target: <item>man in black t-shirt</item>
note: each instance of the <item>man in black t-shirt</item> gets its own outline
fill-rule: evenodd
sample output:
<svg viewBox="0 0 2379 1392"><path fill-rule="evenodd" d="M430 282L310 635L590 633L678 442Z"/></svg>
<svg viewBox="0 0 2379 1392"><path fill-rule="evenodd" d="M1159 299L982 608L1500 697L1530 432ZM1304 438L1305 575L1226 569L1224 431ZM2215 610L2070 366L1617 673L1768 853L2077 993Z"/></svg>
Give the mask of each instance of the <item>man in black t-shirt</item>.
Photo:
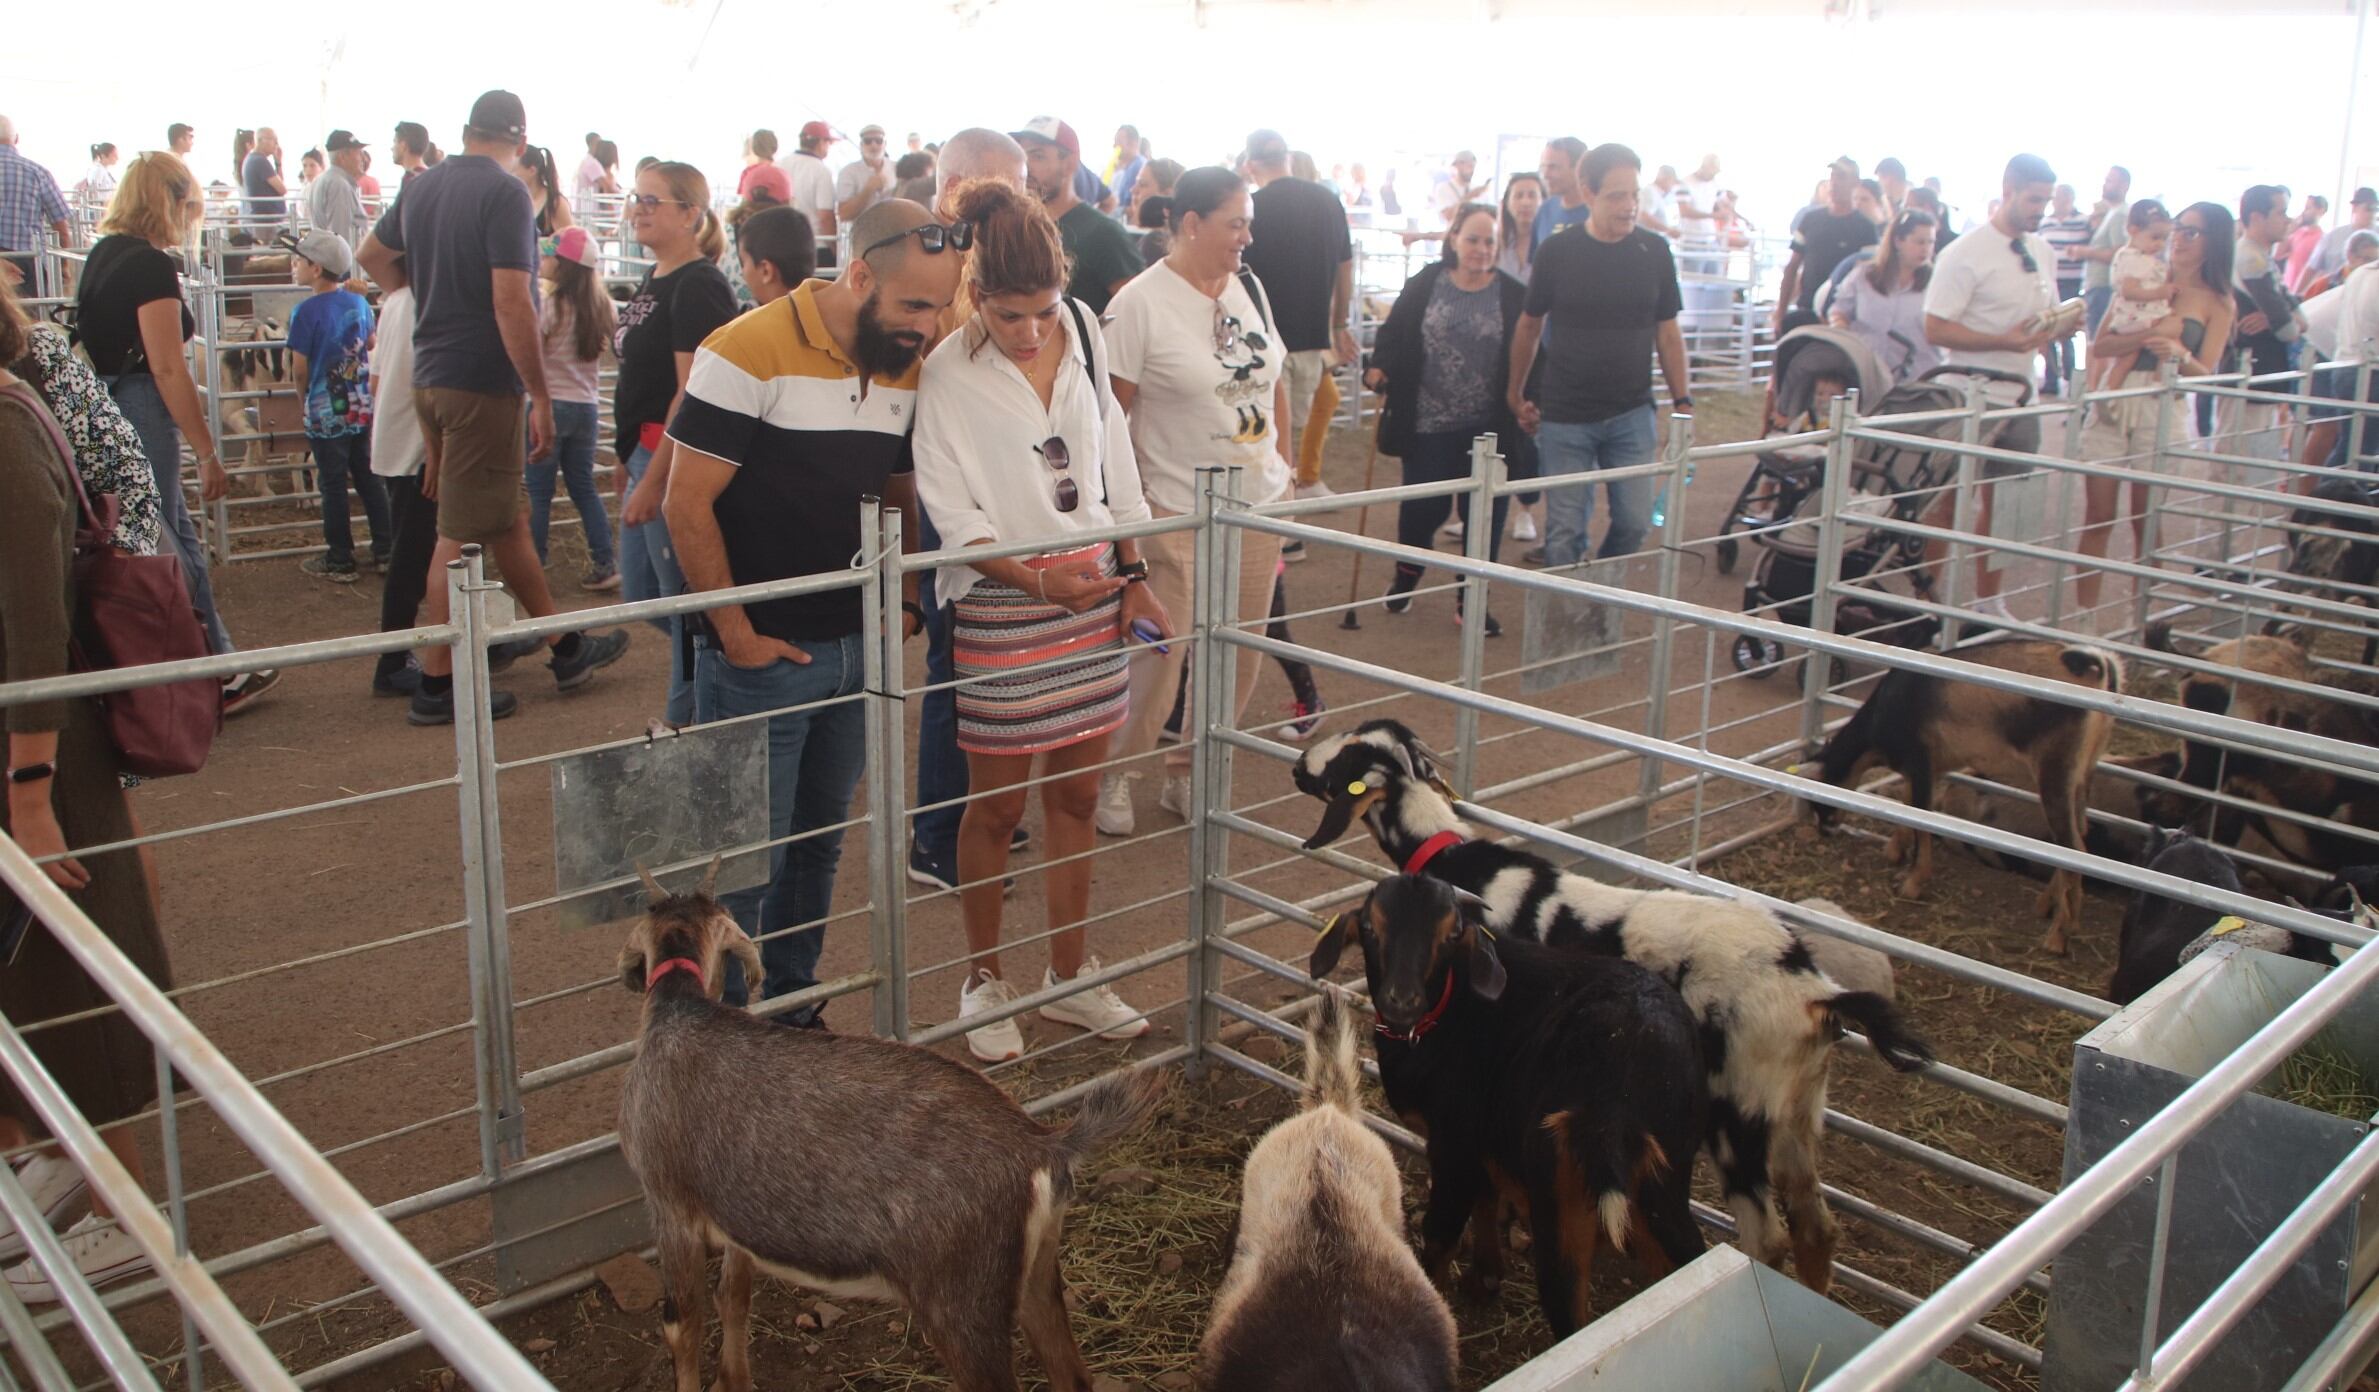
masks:
<svg viewBox="0 0 2379 1392"><path fill-rule="evenodd" d="M1336 353L1338 362L1353 363L1357 351L1347 324L1352 292L1352 240L1345 211L1336 197L1316 183L1290 176L1288 143L1277 131L1259 130L1249 135L1245 152L1245 174L1254 187L1250 239L1242 260L1263 285L1286 356L1287 383L1297 462L1295 484L1299 496L1323 496L1331 491L1320 481L1319 466L1329 420L1313 421L1312 404Z"/></svg>
<svg viewBox="0 0 2379 1392"><path fill-rule="evenodd" d="M478 98L463 133L465 150L416 180L385 213L357 253L358 265L386 290L410 284L420 311L413 336L414 402L427 446L421 491L436 498L438 539L430 574L439 577L469 543L484 545L524 610L538 618L557 612L521 501L524 423L530 457L544 458L555 434L533 289L538 259L532 207L516 172L526 148L525 111L518 96L497 89ZM616 630L602 635L567 633L552 641L551 669L561 690L575 689L623 654L628 635ZM420 650L422 677L407 716L417 726L453 721L452 649L430 645ZM448 589L434 582L426 594L427 624L448 623ZM495 719L517 709L517 697L496 691L489 701Z"/></svg>
<svg viewBox="0 0 2379 1392"><path fill-rule="evenodd" d="M1606 144L1589 151L1579 168L1591 211L1583 227L1548 238L1534 258L1526 308L1512 339L1508 403L1522 425L1537 437L1543 479L1644 465L1654 458L1657 442L1648 360L1656 354L1677 413L1691 412L1684 347L1677 320L1681 299L1675 266L1666 239L1636 225L1642 163L1627 146ZM1571 567L1583 558L1593 511L1592 484L1547 487L1545 551L1548 567ZM1625 556L1639 549L1648 530L1655 485L1650 475L1610 481L1611 519L1599 556ZM1547 361L1533 401L1522 396L1541 341Z"/></svg>
<svg viewBox="0 0 2379 1392"><path fill-rule="evenodd" d="M1102 315L1114 293L1142 270L1141 260L1122 226L1077 196L1075 177L1082 168L1079 138L1069 123L1043 115L1010 134L1026 151L1029 186L1058 224L1063 248L1073 269L1066 293Z"/></svg>
<svg viewBox="0 0 2379 1392"><path fill-rule="evenodd" d="M1856 201L1860 186L1858 165L1846 156L1836 159L1829 168L1826 205L1809 209L1794 228L1792 244L1777 303L1775 325L1780 335L1791 308L1813 316L1813 301L1818 288L1826 284L1837 264L1863 248L1878 245L1878 232L1875 222L1857 209Z"/></svg>

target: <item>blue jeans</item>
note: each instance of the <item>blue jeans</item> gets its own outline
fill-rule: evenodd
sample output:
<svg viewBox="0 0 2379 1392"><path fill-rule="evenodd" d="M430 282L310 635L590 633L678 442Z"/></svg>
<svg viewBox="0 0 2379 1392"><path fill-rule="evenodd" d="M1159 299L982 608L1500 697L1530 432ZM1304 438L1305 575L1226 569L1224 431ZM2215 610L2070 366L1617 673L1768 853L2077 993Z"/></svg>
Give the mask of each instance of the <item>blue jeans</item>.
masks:
<svg viewBox="0 0 2379 1392"><path fill-rule="evenodd" d="M594 403L556 401L553 405L555 436L552 450L544 460L527 463L525 474L532 538L541 563L546 559L550 512L558 474L580 516L592 565L599 569L612 569L615 557L608 514L593 475L599 427L598 408Z"/></svg>
<svg viewBox="0 0 2379 1392"><path fill-rule="evenodd" d="M773 841L844 821L865 763L866 735L862 704L847 702L768 718L768 834ZM823 921L831 906L842 837L839 830L771 848L768 884L721 895L721 904L754 938L783 933L759 943L765 974L762 996L777 996L814 985L823 929L784 934L786 928ZM781 660L764 669L746 670L727 662L722 652L706 645L698 648L694 685L697 713L703 722L774 711L861 691L864 673L861 637L796 643L812 659L805 665ZM729 1003L741 1004L746 997L738 974L727 981ZM813 1009L795 1013L803 1019L814 1016Z"/></svg>
<svg viewBox="0 0 2379 1392"><path fill-rule="evenodd" d="M2086 336L2094 336L2111 304L2113 289L2110 285L2089 287L2084 292L2086 315Z"/></svg>
<svg viewBox="0 0 2379 1392"><path fill-rule="evenodd" d="M966 797L970 787L967 761L956 741L955 690L947 689L927 693L922 704L917 755L917 798L920 806ZM926 680L931 685L955 680L951 607L938 602L937 584L941 572L926 572L922 578L919 600L926 613ZM959 825L965 809L961 804L916 814L911 827L916 851L935 863L954 868ZM920 548L929 551L942 549L938 532L919 508Z"/></svg>
<svg viewBox="0 0 2379 1392"><path fill-rule="evenodd" d="M1647 405L1598 422L1581 424L1543 421L1537 434L1541 476L1547 479L1649 463L1656 455L1655 410ZM1584 558L1594 509L1594 487L1590 485L1546 490L1546 561L1549 567L1573 566ZM1648 475L1606 484L1612 515L1599 557L1626 556L1639 550L1648 531L1657 481Z"/></svg>
<svg viewBox="0 0 2379 1392"><path fill-rule="evenodd" d="M664 517L650 522L622 528L618 562L623 581L622 594L627 602L678 596L687 590ZM653 619L651 624L671 637L671 678L663 716L670 725L682 727L694 723L696 707L693 673L687 661L682 619ZM650 461L650 450L639 444L624 463L630 493L642 478Z"/></svg>
<svg viewBox="0 0 2379 1392"><path fill-rule="evenodd" d="M140 372L102 378L114 400L139 435L159 493L162 536L181 562L191 602L206 627L212 652L222 655L236 650L221 619L212 592L206 553L188 509L181 478L179 434L151 374Z"/></svg>
<svg viewBox="0 0 2379 1392"><path fill-rule="evenodd" d="M370 472L370 438L368 434L308 438L318 477L324 536L330 560L353 563L354 547L349 499L350 485L363 502L375 555L385 558L393 545L394 534L388 498L382 481Z"/></svg>

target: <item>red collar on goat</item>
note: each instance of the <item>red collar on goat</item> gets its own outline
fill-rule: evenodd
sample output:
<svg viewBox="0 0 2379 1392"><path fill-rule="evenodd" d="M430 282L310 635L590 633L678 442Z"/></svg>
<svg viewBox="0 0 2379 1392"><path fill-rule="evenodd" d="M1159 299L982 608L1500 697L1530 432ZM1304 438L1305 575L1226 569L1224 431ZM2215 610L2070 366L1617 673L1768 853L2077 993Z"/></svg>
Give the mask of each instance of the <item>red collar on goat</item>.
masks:
<svg viewBox="0 0 2379 1392"><path fill-rule="evenodd" d="M1452 1000L1455 987L1455 972L1449 968L1446 977L1446 982L1439 1001L1407 1031L1400 1032L1393 1029L1382 1020L1375 1025L1376 1033L1384 1038L1401 1042L1416 1042L1440 1023Z"/></svg>
<svg viewBox="0 0 2379 1392"><path fill-rule="evenodd" d="M1415 876L1422 874L1425 866L1440 853L1454 846L1462 844L1467 840L1461 833L1453 831L1441 831L1422 843L1408 859L1403 867L1404 873Z"/></svg>
<svg viewBox="0 0 2379 1392"><path fill-rule="evenodd" d="M692 975L699 987L704 982L700 964L693 960L682 956L667 959L658 964L648 975L647 994L651 992L665 976L674 971L682 970Z"/></svg>

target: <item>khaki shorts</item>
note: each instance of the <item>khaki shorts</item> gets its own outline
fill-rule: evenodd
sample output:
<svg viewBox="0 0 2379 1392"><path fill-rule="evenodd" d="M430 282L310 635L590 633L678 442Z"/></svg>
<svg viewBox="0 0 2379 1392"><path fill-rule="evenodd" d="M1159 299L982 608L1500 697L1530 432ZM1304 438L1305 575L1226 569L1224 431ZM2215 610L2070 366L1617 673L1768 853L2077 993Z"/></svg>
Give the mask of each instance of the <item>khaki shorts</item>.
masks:
<svg viewBox="0 0 2379 1392"><path fill-rule="evenodd" d="M447 388L417 387L413 396L424 433L440 461L437 478L437 530L442 537L459 542L493 543L511 533L520 514L525 461L524 398L510 394L488 394Z"/></svg>

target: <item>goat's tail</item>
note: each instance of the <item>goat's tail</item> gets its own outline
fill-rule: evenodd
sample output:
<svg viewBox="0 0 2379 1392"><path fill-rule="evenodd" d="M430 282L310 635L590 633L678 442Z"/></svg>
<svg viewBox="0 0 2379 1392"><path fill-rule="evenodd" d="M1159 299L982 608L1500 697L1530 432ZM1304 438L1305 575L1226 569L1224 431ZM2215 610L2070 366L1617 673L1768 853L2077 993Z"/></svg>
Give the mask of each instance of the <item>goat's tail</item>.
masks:
<svg viewBox="0 0 2379 1392"><path fill-rule="evenodd" d="M2171 654L2177 654L2178 650L2173 641L2173 626L2169 620L2150 623L2144 635L2145 646L2155 651Z"/></svg>
<svg viewBox="0 0 2379 1392"><path fill-rule="evenodd" d="M1164 1074L1152 1069L1143 1068L1094 1084L1083 1096L1071 1121L1053 1135L1069 1167L1101 1151L1144 1123L1170 1086Z"/></svg>
<svg viewBox="0 0 2379 1392"><path fill-rule="evenodd" d="M2061 663L2071 675L2101 689L2119 693L2124 685L2124 670L2120 657L2110 650L2076 644L2065 647L2059 654Z"/></svg>
<svg viewBox="0 0 2379 1392"><path fill-rule="evenodd" d="M1304 1108L1311 1109L1328 1105L1359 1117L1362 1113L1361 1088L1362 1074L1350 1012L1339 990L1324 984L1319 1009L1306 1038Z"/></svg>
<svg viewBox="0 0 2379 1392"><path fill-rule="evenodd" d="M1822 1003L1838 1028L1846 1021L1859 1025L1880 1056L1893 1068L1906 1073L1922 1069L1935 1059L1930 1045L1909 1029L1895 1004L1878 993L1853 990L1833 996Z"/></svg>

